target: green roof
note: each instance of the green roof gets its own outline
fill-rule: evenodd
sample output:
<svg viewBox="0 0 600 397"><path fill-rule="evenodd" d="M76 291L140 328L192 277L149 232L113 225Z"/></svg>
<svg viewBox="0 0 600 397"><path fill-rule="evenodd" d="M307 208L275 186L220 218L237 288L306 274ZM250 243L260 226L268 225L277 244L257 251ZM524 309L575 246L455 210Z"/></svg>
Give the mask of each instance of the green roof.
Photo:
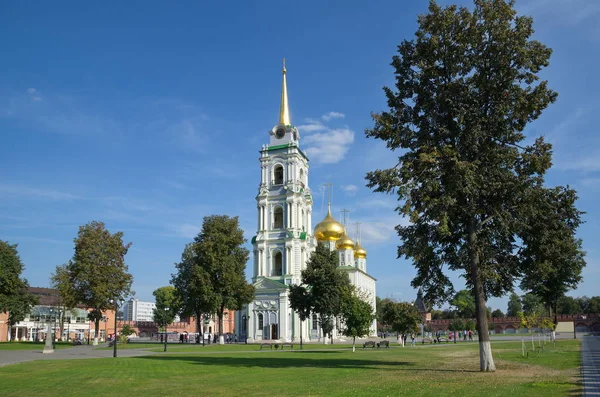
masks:
<svg viewBox="0 0 600 397"><path fill-rule="evenodd" d="M300 235L300 239L302 240L306 240L307 234L307 232L301 232Z"/></svg>
<svg viewBox="0 0 600 397"><path fill-rule="evenodd" d="M256 237L258 236L253 236L251 240L251 243L254 244L255 244L256 240Z"/></svg>

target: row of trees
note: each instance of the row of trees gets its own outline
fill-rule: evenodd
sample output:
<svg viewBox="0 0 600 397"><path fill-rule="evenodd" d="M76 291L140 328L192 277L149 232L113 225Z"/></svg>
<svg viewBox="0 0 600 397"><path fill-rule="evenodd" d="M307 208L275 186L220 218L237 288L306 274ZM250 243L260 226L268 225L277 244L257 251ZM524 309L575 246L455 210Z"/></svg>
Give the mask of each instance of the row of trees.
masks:
<svg viewBox="0 0 600 397"><path fill-rule="evenodd" d="M474 298L482 371L496 371L488 335L487 298L507 295L518 282L521 290L534 292L556 314L559 298L578 284L585 264L581 241L575 235L583 213L576 208L577 193L568 186L546 187L544 177L551 165L552 146L541 137L525 142L524 128L538 117L558 96L538 74L548 63L552 50L533 38L533 19L517 15L513 0L475 0L473 9L455 6L442 7L431 0L428 13L419 16L415 39L402 41L392 61L396 89L384 88L389 109L373 116L375 124L365 135L384 141L388 148L400 154L397 166L367 173L368 186L375 191L396 194L399 202L397 211L411 223L396 226L401 242L397 256L410 259L418 272L411 285L422 288L425 300L432 305L442 304L453 297L454 289L447 271L457 272L465 279L467 288Z"/></svg>

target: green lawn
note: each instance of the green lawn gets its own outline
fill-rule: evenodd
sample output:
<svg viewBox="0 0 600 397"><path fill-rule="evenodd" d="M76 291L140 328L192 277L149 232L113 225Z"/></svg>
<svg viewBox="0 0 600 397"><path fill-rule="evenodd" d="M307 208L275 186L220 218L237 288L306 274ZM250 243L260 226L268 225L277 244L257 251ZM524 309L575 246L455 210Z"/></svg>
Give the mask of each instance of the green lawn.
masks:
<svg viewBox="0 0 600 397"><path fill-rule="evenodd" d="M531 352L528 358L521 357L521 344L516 342L494 342L493 347L498 372L481 374L478 370L478 344L427 345L414 347L381 349L332 350L330 346L321 350L291 351L245 351L250 345L213 346L208 347L182 346L177 348L187 353L160 353L145 357L54 361L41 361L13 365L0 368L0 377L3 396L78 396L83 394L98 395L142 395L146 396L191 395L229 396L234 395L265 396L305 396L309 395L332 396L504 396L563 396L581 392L577 377L580 360L579 341L559 341L556 346L548 345L540 353Z"/></svg>
<svg viewBox="0 0 600 397"><path fill-rule="evenodd" d="M9 350L43 350L45 343L43 342L0 342L0 351ZM61 349L69 347L72 347L72 343L62 342L55 342L55 349Z"/></svg>

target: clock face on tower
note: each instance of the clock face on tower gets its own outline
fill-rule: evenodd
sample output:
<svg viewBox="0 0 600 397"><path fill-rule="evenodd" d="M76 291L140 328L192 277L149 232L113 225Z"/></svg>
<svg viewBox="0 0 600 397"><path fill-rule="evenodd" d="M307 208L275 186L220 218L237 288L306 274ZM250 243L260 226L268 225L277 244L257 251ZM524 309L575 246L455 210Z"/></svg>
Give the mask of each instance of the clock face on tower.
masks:
<svg viewBox="0 0 600 397"><path fill-rule="evenodd" d="M275 135L277 139L280 139L284 137L286 132L284 127L280 127L275 131Z"/></svg>

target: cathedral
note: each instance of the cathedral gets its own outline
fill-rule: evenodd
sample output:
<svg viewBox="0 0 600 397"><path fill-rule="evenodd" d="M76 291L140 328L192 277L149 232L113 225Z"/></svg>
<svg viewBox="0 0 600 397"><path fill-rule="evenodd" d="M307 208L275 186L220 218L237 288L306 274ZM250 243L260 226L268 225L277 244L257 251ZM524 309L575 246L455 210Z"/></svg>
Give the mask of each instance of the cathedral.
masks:
<svg viewBox="0 0 600 397"><path fill-rule="evenodd" d="M308 179L309 159L300 148L300 135L298 129L291 124L288 101L286 70L284 62L279 123L269 131L270 143L263 145L260 151L260 182L257 197L257 232L251 241L253 248L253 283L256 289L255 300L236 313L236 332L242 341L278 340L288 342L299 341L301 331L305 340L322 340L322 333L315 314L303 323L289 305L288 289L291 284L301 284L301 274L317 244L326 244L330 249L338 251L340 268L347 271L351 282L366 298L375 310L375 279L367 273L367 252L360 244L358 234L356 243L349 236L345 227L333 217L329 205L327 216L312 229L312 211L313 201ZM376 336L376 320L372 321L370 336Z"/></svg>

